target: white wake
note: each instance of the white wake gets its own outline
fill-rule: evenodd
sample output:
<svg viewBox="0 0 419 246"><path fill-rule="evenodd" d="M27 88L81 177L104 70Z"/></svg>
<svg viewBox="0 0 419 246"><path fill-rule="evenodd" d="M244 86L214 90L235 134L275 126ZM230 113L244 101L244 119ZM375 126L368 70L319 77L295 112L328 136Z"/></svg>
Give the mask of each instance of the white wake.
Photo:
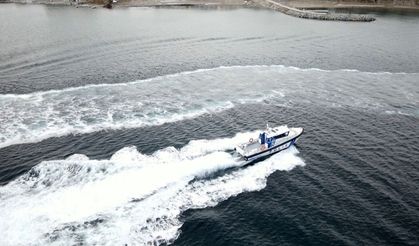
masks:
<svg viewBox="0 0 419 246"><path fill-rule="evenodd" d="M90 85L81 87L39 92L21 95L0 95L0 148L16 144L37 142L53 137L57 137L73 134L81 134L111 129L134 128L150 125L157 125L214 113L229 109L241 104L262 102L285 106L291 105L295 102L331 107L355 107L373 109L385 109L381 111L411 113L419 104L417 88L418 74L369 73L352 70L341 70L331 71L311 68L307 69L271 65L273 66L242 66L213 68L180 73L126 83ZM399 81L395 87L393 81Z"/></svg>
<svg viewBox="0 0 419 246"><path fill-rule="evenodd" d="M213 206L220 202L243 192L254 191L264 188L268 176L276 170L290 170L298 165L304 165L304 161L297 156L298 151L293 147L254 165L246 167L241 167L243 163L236 161L226 150L256 134L248 132L239 134L232 138L192 141L180 150L171 147L160 150L150 155L141 154L135 147L126 147L118 151L108 160L92 160L82 155L74 155L65 160L47 161L39 164L26 174L14 181L0 188L0 245L22 245L69 244L84 243L90 245L101 244L112 245L158 243L171 243L179 234L179 228L183 225L178 216L185 210ZM217 171L222 172L215 176L207 176ZM231 167L239 167L226 172L222 171Z"/></svg>

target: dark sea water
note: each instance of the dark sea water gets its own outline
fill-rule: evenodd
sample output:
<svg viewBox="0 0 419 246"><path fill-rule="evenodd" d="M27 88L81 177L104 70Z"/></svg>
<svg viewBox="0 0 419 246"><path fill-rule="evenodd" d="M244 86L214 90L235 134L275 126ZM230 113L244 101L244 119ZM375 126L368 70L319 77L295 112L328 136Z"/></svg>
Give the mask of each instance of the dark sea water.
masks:
<svg viewBox="0 0 419 246"><path fill-rule="evenodd" d="M377 21L370 23L321 22L294 18L273 11L256 9L136 8L110 10L2 4L0 11L0 245L142 245L146 244L203 245L419 245L419 17L414 15L375 14ZM250 166L244 167L229 154L235 145L246 141L264 128L266 123L305 128L298 145Z"/></svg>

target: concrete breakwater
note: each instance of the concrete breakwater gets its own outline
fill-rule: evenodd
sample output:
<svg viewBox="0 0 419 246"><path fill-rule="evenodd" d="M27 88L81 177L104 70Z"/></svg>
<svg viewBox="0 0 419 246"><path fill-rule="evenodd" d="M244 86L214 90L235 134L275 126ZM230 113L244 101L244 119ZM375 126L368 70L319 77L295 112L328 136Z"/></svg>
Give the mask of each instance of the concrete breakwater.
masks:
<svg viewBox="0 0 419 246"><path fill-rule="evenodd" d="M292 16L300 18L311 19L321 20L340 21L349 21L368 22L376 20L374 17L365 15L351 14L329 13L325 13L303 10L287 6L276 1L270 0L253 0L253 2L266 8L269 8L283 13Z"/></svg>
<svg viewBox="0 0 419 246"><path fill-rule="evenodd" d="M156 6L154 7L167 6L201 6L199 7L206 6L259 6L278 11L288 15L300 18L321 20L340 21L351 21L366 22L375 21L374 17L366 15L334 13L305 10L283 4L277 0L209 0L205 1L195 0L168 0L170 1L162 0L120 0L115 3L111 0L0 0L0 3L29 3L36 4L59 5L70 5L95 8L98 6L103 6L111 9L113 6L126 7L142 6L149 7ZM366 5L370 7L374 5Z"/></svg>

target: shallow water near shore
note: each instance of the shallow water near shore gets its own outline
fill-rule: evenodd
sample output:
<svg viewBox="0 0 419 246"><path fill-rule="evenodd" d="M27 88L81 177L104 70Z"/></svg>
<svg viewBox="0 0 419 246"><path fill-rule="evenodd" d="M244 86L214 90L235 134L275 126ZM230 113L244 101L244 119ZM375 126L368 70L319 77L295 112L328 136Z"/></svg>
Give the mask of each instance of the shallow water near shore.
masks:
<svg viewBox="0 0 419 246"><path fill-rule="evenodd" d="M419 16L376 14L377 21L370 23L325 22L297 19L272 11L256 9L132 8L111 10L5 4L0 7L0 245L7 245L94 245L98 244L253 245L349 244L388 245L415 245L419 243L419 138ZM263 129L267 121L274 125L285 124L306 129L297 146L250 166L245 167L229 155L234 145L246 141Z"/></svg>

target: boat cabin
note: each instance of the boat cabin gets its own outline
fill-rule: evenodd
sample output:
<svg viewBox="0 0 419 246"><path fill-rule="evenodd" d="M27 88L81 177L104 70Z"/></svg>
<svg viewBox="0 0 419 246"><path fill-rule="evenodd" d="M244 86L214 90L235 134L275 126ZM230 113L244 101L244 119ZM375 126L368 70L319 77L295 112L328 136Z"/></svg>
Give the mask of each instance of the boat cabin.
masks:
<svg viewBox="0 0 419 246"><path fill-rule="evenodd" d="M269 148L274 145L275 145L275 140L280 138L288 136L289 132L289 131L288 127L284 126L278 126L280 127L272 128L267 128L266 133L265 131L259 134L259 143L262 145L266 144L268 148Z"/></svg>

